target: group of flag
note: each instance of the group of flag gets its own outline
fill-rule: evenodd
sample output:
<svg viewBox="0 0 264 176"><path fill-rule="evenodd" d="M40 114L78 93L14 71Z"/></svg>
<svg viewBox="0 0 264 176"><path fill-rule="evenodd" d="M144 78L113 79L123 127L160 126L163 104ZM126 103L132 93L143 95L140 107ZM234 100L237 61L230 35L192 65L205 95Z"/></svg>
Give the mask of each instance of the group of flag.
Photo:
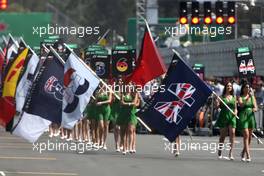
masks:
<svg viewBox="0 0 264 176"><path fill-rule="evenodd" d="M47 54L43 60L43 56L39 56L21 39L19 44L10 36L3 50L0 51L0 62L2 90L0 101L0 122L2 126L10 126L11 133L22 137L30 142L35 142L48 128L51 123L56 123L65 128L72 129L74 126L83 116L82 114L94 92L102 81L65 43L64 58L61 58L55 49L51 47L46 50ZM186 127L197 111L205 102L212 92L210 89L177 54L175 54L169 67L166 75L162 83L165 85L165 91L158 91L140 110L137 114L148 126L157 130L172 142ZM146 22L146 28L142 43L141 51L136 63L136 67L130 76L126 77L126 81L131 81L138 85L144 86L149 81L164 74L166 70L165 66L152 37L150 30Z"/></svg>
<svg viewBox="0 0 264 176"><path fill-rule="evenodd" d="M31 142L36 141L51 123L57 123L66 128L72 128L77 121L82 118L82 114L93 93L99 84L100 80L70 48L65 44L66 52L65 58L61 58L54 48L50 47L47 57L42 61L29 46L21 39L17 48L13 51L15 56L11 60L11 54L5 54L1 62L2 74L2 90L0 115L1 125L6 127L11 125L10 129L13 134L20 136ZM6 53L10 51L12 45L6 45ZM8 43L17 43L11 36Z"/></svg>

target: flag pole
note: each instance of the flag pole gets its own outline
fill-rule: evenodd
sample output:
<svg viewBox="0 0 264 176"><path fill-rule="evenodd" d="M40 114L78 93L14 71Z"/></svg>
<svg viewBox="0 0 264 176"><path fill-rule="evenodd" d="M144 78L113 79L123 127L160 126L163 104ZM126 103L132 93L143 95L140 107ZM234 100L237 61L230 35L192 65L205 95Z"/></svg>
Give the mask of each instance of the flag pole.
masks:
<svg viewBox="0 0 264 176"><path fill-rule="evenodd" d="M33 49L29 46L28 47L30 51L31 51L33 55L37 55Z"/></svg>
<svg viewBox="0 0 264 176"><path fill-rule="evenodd" d="M106 36L110 31L110 29L106 29L108 30L103 34L103 36L98 39L97 44L100 44L100 42L103 38L107 37Z"/></svg>
<svg viewBox="0 0 264 176"><path fill-rule="evenodd" d="M56 56L62 64L65 64L65 62L56 51L52 46L50 46L50 50L55 56L56 54Z"/></svg>
<svg viewBox="0 0 264 176"><path fill-rule="evenodd" d="M142 118L137 117L137 118L142 125L150 132L152 132L151 128L149 127L148 126L148 125L143 122L144 121L140 119Z"/></svg>
<svg viewBox="0 0 264 176"><path fill-rule="evenodd" d="M152 35L150 28L146 19L144 19L145 24L150 35L151 35L151 38L153 41L154 44L155 42Z"/></svg>
<svg viewBox="0 0 264 176"><path fill-rule="evenodd" d="M3 34L2 38L6 46L8 43L8 42L5 36Z"/></svg>
<svg viewBox="0 0 264 176"><path fill-rule="evenodd" d="M21 37L19 38L20 42L21 42L27 47L29 47L24 40L23 37Z"/></svg>
<svg viewBox="0 0 264 176"><path fill-rule="evenodd" d="M217 94L213 91L213 93L221 102L233 115L235 115L235 116L238 120L239 118L237 115L238 114L234 114L236 113L231 109L230 108ZM259 143L263 144L263 143L253 132L252 134L254 138L256 138Z"/></svg>
<svg viewBox="0 0 264 176"><path fill-rule="evenodd" d="M115 97L119 100L120 100L120 97L111 89L113 88L111 88L99 77L98 76L92 69L88 66L80 59L79 59L82 64L94 75L97 79L99 79L100 82L105 86L106 86L106 87L110 92L114 94ZM72 55L73 53L78 59L79 57L73 52L72 51L67 45L67 44L64 43L64 46L71 51Z"/></svg>
<svg viewBox="0 0 264 176"><path fill-rule="evenodd" d="M13 40L15 45L16 45L17 48L19 48L19 46L17 42L9 32L9 37Z"/></svg>
<svg viewBox="0 0 264 176"><path fill-rule="evenodd" d="M4 53L1 47L0 46L0 51L3 56L4 56Z"/></svg>
<svg viewBox="0 0 264 176"><path fill-rule="evenodd" d="M47 54L50 50L44 45L46 44L42 44L42 46L44 49Z"/></svg>
<svg viewBox="0 0 264 176"><path fill-rule="evenodd" d="M219 97L213 90L213 93L221 102L233 115L235 115L235 116L238 120L240 118L236 115L238 114L234 114L236 113L220 98L222 97Z"/></svg>

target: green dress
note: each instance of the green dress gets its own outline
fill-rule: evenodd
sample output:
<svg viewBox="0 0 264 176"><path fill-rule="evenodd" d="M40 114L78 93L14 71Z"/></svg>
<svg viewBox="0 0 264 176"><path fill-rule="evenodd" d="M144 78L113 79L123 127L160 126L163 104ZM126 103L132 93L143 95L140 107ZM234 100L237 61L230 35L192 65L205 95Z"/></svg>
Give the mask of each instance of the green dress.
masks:
<svg viewBox="0 0 264 176"><path fill-rule="evenodd" d="M85 110L84 113L85 117L90 120L92 120L96 118L96 106L94 100L91 100L88 105L87 105Z"/></svg>
<svg viewBox="0 0 264 176"><path fill-rule="evenodd" d="M230 112L225 105L221 104L220 106L221 110L215 126L222 128L228 127L230 125L234 128L236 128L236 119L235 115ZM228 106L233 110L234 113L236 105L235 107L236 100L234 96L232 96L232 97L229 101L226 97L222 97L222 99L227 105Z"/></svg>
<svg viewBox="0 0 264 176"><path fill-rule="evenodd" d="M136 108L135 106L121 105L120 115L117 119L117 124L120 125L128 125L129 123L134 125L135 127L137 124L137 118L135 114L136 114ZM131 95L128 95L124 96L124 102L128 103L132 103L133 101L133 97Z"/></svg>
<svg viewBox="0 0 264 176"><path fill-rule="evenodd" d="M117 123L117 120L120 114L120 108L121 110L120 102L119 100L115 98L114 102L111 104L111 110L110 121L115 124Z"/></svg>
<svg viewBox="0 0 264 176"><path fill-rule="evenodd" d="M100 121L99 120L109 121L111 112L110 104L103 104L101 105L97 105L95 109L96 109L96 113L98 114L95 114L96 118L96 120ZM97 101L100 102L105 101L109 99L109 96L106 94L99 94L97 98Z"/></svg>
<svg viewBox="0 0 264 176"><path fill-rule="evenodd" d="M242 130L247 128L252 129L256 128L256 123L255 116L253 110L254 106L253 101L253 97L251 97L248 101L244 98L246 97L241 97L244 105L243 108L242 106L239 112L239 119L238 121L239 129Z"/></svg>

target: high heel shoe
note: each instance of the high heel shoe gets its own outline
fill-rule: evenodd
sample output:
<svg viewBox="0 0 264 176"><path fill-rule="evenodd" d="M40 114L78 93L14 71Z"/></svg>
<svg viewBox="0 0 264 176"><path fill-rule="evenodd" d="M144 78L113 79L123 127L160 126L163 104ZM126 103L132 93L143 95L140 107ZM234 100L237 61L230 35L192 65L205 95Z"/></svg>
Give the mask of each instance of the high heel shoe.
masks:
<svg viewBox="0 0 264 176"><path fill-rule="evenodd" d="M234 159L233 155L231 154L229 154L229 160L233 161Z"/></svg>
<svg viewBox="0 0 264 176"><path fill-rule="evenodd" d="M252 161L250 157L246 159L246 162L251 162Z"/></svg>
<svg viewBox="0 0 264 176"><path fill-rule="evenodd" d="M244 162L246 161L246 158L244 156L243 150L240 155L241 157L241 161Z"/></svg>
<svg viewBox="0 0 264 176"><path fill-rule="evenodd" d="M176 151L175 153L175 157L178 157L180 155L179 151Z"/></svg>
<svg viewBox="0 0 264 176"><path fill-rule="evenodd" d="M103 148L106 152L107 149L107 146L105 145L104 144Z"/></svg>
<svg viewBox="0 0 264 176"><path fill-rule="evenodd" d="M229 160L234 161L234 157L232 155L231 157L230 155Z"/></svg>

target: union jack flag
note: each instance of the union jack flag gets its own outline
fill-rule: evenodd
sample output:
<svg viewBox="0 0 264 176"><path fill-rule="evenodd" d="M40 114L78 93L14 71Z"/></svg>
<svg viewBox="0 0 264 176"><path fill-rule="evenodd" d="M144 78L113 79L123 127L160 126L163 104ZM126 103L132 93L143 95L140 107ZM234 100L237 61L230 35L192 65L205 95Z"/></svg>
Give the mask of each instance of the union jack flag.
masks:
<svg viewBox="0 0 264 176"><path fill-rule="evenodd" d="M177 124L182 120L182 118L179 114L184 105L185 104L181 101L175 101L171 102L158 102L155 106L154 108L158 111L165 117L167 121L171 123L174 122Z"/></svg>
<svg viewBox="0 0 264 176"><path fill-rule="evenodd" d="M53 94L56 99L60 101L62 101L63 91L63 87L59 82L57 78L53 76L51 76L46 82L44 88L45 91L50 94Z"/></svg>
<svg viewBox="0 0 264 176"><path fill-rule="evenodd" d="M55 77L53 76L52 76L46 81L44 89L46 92L52 92L52 88L54 87L54 83L59 80Z"/></svg>
<svg viewBox="0 0 264 176"><path fill-rule="evenodd" d="M190 122L195 116L200 107L203 106L209 96L211 95L212 91L180 57L178 54L175 54L165 77L162 83L165 87L165 91L160 91L154 94L152 97L140 111L135 114L142 119L149 126L165 136L170 142L174 142L177 136L187 127Z"/></svg>
<svg viewBox="0 0 264 176"><path fill-rule="evenodd" d="M190 107L192 106L192 105L195 101L192 97L192 96L196 90L196 88L189 83L174 83L169 86L168 91L172 93L172 94L176 96L182 101Z"/></svg>

